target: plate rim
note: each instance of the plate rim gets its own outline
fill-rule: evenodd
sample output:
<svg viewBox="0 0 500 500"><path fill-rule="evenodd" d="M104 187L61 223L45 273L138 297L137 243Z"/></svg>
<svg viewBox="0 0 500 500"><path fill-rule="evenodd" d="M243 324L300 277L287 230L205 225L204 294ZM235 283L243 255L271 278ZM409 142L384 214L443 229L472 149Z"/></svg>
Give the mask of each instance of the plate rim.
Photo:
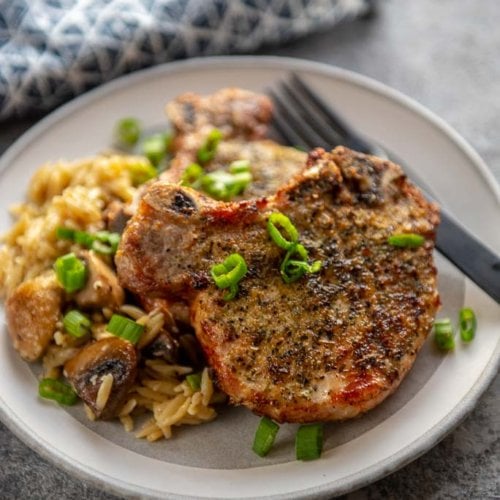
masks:
<svg viewBox="0 0 500 500"><path fill-rule="evenodd" d="M396 102L422 117L448 137L480 174L493 195L500 201L500 185L479 155L460 134L438 116L413 99L387 85L353 71L323 63L288 57L270 56L214 56L166 63L125 75L95 88L79 96L50 113L21 135L0 157L0 179L12 161L34 140L52 126L83 107L87 103L104 98L110 93L130 85L135 85L150 77L163 76L186 70L235 64L251 66L256 64L263 68L271 66L290 70L311 71L324 76L343 80ZM295 498L329 495L335 486L335 494L342 494L367 485L395 471L416 459L438 443L462 421L474 407L480 397L492 381L500 366L500 343L497 347L473 387L448 415L425 432L411 445L387 458L383 461L339 480L292 493ZM72 464L63 453L53 447L39 436L35 437L11 413L7 405L1 404L0 409L0 418L9 429L33 450L75 477L81 477L103 490L111 493L130 496L139 494L144 497L155 498L168 493L154 490L147 492L92 468L85 464ZM266 498L284 498L290 495L274 495ZM168 495L174 498L194 498L181 495Z"/></svg>

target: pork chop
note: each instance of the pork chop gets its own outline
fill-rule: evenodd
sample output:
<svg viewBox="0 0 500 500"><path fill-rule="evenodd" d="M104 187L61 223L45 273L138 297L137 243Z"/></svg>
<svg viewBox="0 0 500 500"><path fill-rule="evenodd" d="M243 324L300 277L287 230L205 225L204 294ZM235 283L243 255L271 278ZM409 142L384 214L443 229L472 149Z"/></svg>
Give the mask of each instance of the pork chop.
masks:
<svg viewBox="0 0 500 500"><path fill-rule="evenodd" d="M294 148L280 145L268 139L263 139L268 131L268 125L272 115L272 103L267 96L237 88L225 88L213 94L204 96L193 93L182 94L168 104L166 110L167 116L175 129L174 156L169 169L160 176L161 180L173 183L179 183L186 168L192 163L197 162L197 151L205 141L209 133L216 127L222 132L223 138L216 151L215 158L203 166L205 171L227 170L231 162L238 160L248 160L253 181L237 199L245 199L271 195L301 169L305 162L306 154Z"/></svg>
<svg viewBox="0 0 500 500"><path fill-rule="evenodd" d="M306 168L272 197L231 203L216 202L190 189L159 182L151 186L141 202L138 212L126 229L117 257L118 272L122 283L136 294L163 297L182 297L190 303L192 322L198 338L222 388L235 404L243 404L255 412L281 422L307 422L336 420L354 417L374 407L395 390L410 368L432 325L439 303L432 253L439 216L437 206L426 201L418 189L410 184L399 167L387 161L339 147L329 154L318 148L310 154ZM319 273L306 275L294 283L284 284L279 271L284 252L269 237L265 223L272 212L286 213L299 231L301 243L307 248L311 260L319 260L323 263ZM214 285L208 270L234 252L241 253L248 266L248 273L241 281L235 300L223 301L224 292ZM389 245L387 239L391 234L415 232L425 237L425 243L417 248L401 248Z"/></svg>
<svg viewBox="0 0 500 500"><path fill-rule="evenodd" d="M200 147L206 135L214 128L218 128L222 132L224 139L235 138L250 140L256 140L265 137L272 114L272 104L269 97L246 90L237 88L224 88L210 95L205 96L190 92L181 95L166 105L166 115L174 128L175 134L174 148L176 152L180 150L195 150Z"/></svg>

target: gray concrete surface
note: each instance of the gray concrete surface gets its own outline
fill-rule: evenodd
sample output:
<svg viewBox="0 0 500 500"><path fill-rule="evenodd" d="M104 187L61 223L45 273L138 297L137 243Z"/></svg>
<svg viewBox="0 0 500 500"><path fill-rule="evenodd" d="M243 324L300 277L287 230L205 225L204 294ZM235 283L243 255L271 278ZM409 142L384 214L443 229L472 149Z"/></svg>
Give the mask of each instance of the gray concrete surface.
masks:
<svg viewBox="0 0 500 500"><path fill-rule="evenodd" d="M500 28L500 0L416 0L412 2L387 0L380 3L379 14L375 19L347 24L280 48L267 48L260 53L307 58L329 63L353 70L381 81L411 96L441 116L464 136L486 161L500 182ZM474 411L452 433L425 455L380 481L344 496L343 500L408 499L487 499L500 498L500 403L500 381L498 377L482 397ZM7 499L91 499L110 500L116 498L72 477L41 458L0 425L0 498ZM35 120L0 123L0 153Z"/></svg>

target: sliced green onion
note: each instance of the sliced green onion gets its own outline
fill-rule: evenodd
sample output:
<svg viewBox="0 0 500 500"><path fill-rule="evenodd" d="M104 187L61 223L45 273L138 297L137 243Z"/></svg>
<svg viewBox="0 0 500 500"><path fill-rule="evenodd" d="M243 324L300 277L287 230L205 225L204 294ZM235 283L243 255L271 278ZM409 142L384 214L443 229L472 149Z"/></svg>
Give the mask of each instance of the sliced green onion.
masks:
<svg viewBox="0 0 500 500"><path fill-rule="evenodd" d="M115 129L115 134L119 142L126 146L134 146L140 138L141 132L141 126L139 120L131 117L127 117L122 119L117 122Z"/></svg>
<svg viewBox="0 0 500 500"><path fill-rule="evenodd" d="M310 271L311 267L307 262L288 259L285 258L282 263L280 267L280 272L285 283L289 284L299 280L303 276Z"/></svg>
<svg viewBox="0 0 500 500"><path fill-rule="evenodd" d="M255 453L261 457L266 456L272 447L279 429L279 425L266 417L263 417L260 422L255 434L254 440L252 448Z"/></svg>
<svg viewBox="0 0 500 500"><path fill-rule="evenodd" d="M296 281L306 274L311 273L316 273L320 271L322 265L322 261L316 261L311 264L307 263L308 253L303 245L296 243L288 250L284 258L280 267L280 272L285 283L292 283ZM291 259L297 254L298 259Z"/></svg>
<svg viewBox="0 0 500 500"><path fill-rule="evenodd" d="M449 318L444 319L435 321L434 326L434 339L435 343L439 349L444 350L452 350L455 346L453 331L453 327Z"/></svg>
<svg viewBox="0 0 500 500"><path fill-rule="evenodd" d="M200 165L196 163L192 163L185 169L182 175L181 181L181 185L188 186L196 188L200 187L196 184L204 174L204 170Z"/></svg>
<svg viewBox="0 0 500 500"><path fill-rule="evenodd" d="M314 261L309 270L310 273L316 273L320 271L322 266L322 261Z"/></svg>
<svg viewBox="0 0 500 500"><path fill-rule="evenodd" d="M242 193L248 185L252 182L253 178L252 174L248 171L244 172L234 173L232 175L232 180L229 189L230 193L230 197L236 196Z"/></svg>
<svg viewBox="0 0 500 500"><path fill-rule="evenodd" d="M229 187L232 181L232 175L224 171L218 170L202 176L200 180L202 190L215 199L220 200L228 201L230 197Z"/></svg>
<svg viewBox="0 0 500 500"><path fill-rule="evenodd" d="M74 253L69 253L57 259L54 265L57 277L59 282L68 293L72 293L83 288L85 285L87 278L87 269L84 263L79 259L78 259Z"/></svg>
<svg viewBox="0 0 500 500"><path fill-rule="evenodd" d="M98 253L110 255L115 254L118 249L121 237L119 233L115 233L106 231L100 231L94 234L95 238L91 245L91 249Z"/></svg>
<svg viewBox="0 0 500 500"><path fill-rule="evenodd" d="M201 373L193 373L195 374L190 374L186 376L186 380L192 390L196 391L200 390L201 386L201 380L202 376Z"/></svg>
<svg viewBox="0 0 500 500"><path fill-rule="evenodd" d="M242 172L234 174L221 170L216 170L202 176L200 180L202 189L213 198L220 200L228 201L242 193L248 184L252 182L252 176L250 172Z"/></svg>
<svg viewBox="0 0 500 500"><path fill-rule="evenodd" d="M64 316L63 320L63 324L66 331L71 335L77 338L80 338L86 335L90 331L91 323L89 319L78 310L71 310Z"/></svg>
<svg viewBox="0 0 500 500"><path fill-rule="evenodd" d="M159 133L150 136L145 139L142 144L142 149L143 153L153 165L158 166L165 157L169 149L172 138L170 134L163 133Z"/></svg>
<svg viewBox="0 0 500 500"><path fill-rule="evenodd" d="M238 161L233 161L229 166L229 172L233 174L243 173L248 172L250 172L250 162L247 160L236 160Z"/></svg>
<svg viewBox="0 0 500 500"><path fill-rule="evenodd" d="M413 233L402 233L400 234L394 234L389 237L387 241L390 245L404 248L408 247L413 248L421 246L425 242L425 238L421 235Z"/></svg>
<svg viewBox="0 0 500 500"><path fill-rule="evenodd" d="M53 400L61 404L70 406L75 404L79 398L70 385L59 380L50 378L44 378L39 383L39 395L44 398Z"/></svg>
<svg viewBox="0 0 500 500"><path fill-rule="evenodd" d="M234 286L233 284L229 286L229 291L225 294L223 298L225 301L229 301L233 300L236 296L239 290L239 286L235 284Z"/></svg>
<svg viewBox="0 0 500 500"><path fill-rule="evenodd" d="M293 283L307 273L317 273L321 269L322 261L316 261L311 264L307 263L308 257L308 253L304 246L298 243L299 234L296 228L287 216L278 212L270 215L268 219L267 226L268 233L275 244L281 248L287 250L285 257L282 262L280 268L280 272L283 279L286 283ZM286 233L285 237L279 227Z"/></svg>
<svg viewBox="0 0 500 500"><path fill-rule="evenodd" d="M94 236L89 233L85 231L75 231L74 241L78 244L79 244L88 248L91 248L95 239Z"/></svg>
<svg viewBox="0 0 500 500"><path fill-rule="evenodd" d="M58 239L62 239L74 241L76 230L64 227L57 227L56 230L56 236Z"/></svg>
<svg viewBox="0 0 500 500"><path fill-rule="evenodd" d="M276 245L283 249L288 250L298 242L299 234L296 228L287 216L279 212L277 213L272 213L269 217L267 224L267 229L271 238ZM280 226L286 233L288 239L285 238L280 231L277 226Z"/></svg>
<svg viewBox="0 0 500 500"><path fill-rule="evenodd" d="M158 169L150 163L145 160L142 162L139 161L131 163L127 166L131 178L132 184L136 187L154 178L158 175Z"/></svg>
<svg viewBox="0 0 500 500"><path fill-rule="evenodd" d="M229 168L229 172L222 170L216 170L212 172L205 173L203 168L199 164L195 163L190 164L184 171L181 180L181 184L202 190L213 198L218 200L229 201L234 197L242 193L248 184L252 182L252 175L249 170L249 164L245 161L238 161L231 164Z"/></svg>
<svg viewBox="0 0 500 500"><path fill-rule="evenodd" d="M295 443L296 455L297 460L313 460L319 458L321 455L323 444L323 426L320 424L309 424L305 425L301 425L297 431Z"/></svg>
<svg viewBox="0 0 500 500"><path fill-rule="evenodd" d="M136 322L126 317L117 314L113 314L107 326L107 331L119 337L132 343L132 344L136 344L140 338L145 329L144 325L139 324Z"/></svg>
<svg viewBox="0 0 500 500"><path fill-rule="evenodd" d="M239 253L233 253L225 259L224 263L213 265L210 271L213 279L217 287L221 289L229 288L229 292L222 298L227 301L232 300L236 295L238 291L238 282L244 277L248 270L248 268L244 259Z"/></svg>
<svg viewBox="0 0 500 500"><path fill-rule="evenodd" d="M466 342L470 342L474 339L477 327L477 323L476 316L474 312L471 308L462 308L459 313L460 334L462 341Z"/></svg>
<svg viewBox="0 0 500 500"><path fill-rule="evenodd" d="M308 253L304 246L295 242L287 252L280 266L280 272L285 283L293 283L299 279L308 272L310 266L306 262L308 258ZM296 253L299 259L291 259Z"/></svg>
<svg viewBox="0 0 500 500"><path fill-rule="evenodd" d="M120 234L106 231L100 231L94 234L89 233L85 231L73 230L68 228L60 227L56 229L56 236L61 239L71 240L78 244L102 254L113 254L117 251L120 240Z"/></svg>
<svg viewBox="0 0 500 500"><path fill-rule="evenodd" d="M202 147L198 150L197 155L198 160L202 165L212 160L215 156L219 143L223 136L222 132L217 129L213 129L208 135Z"/></svg>

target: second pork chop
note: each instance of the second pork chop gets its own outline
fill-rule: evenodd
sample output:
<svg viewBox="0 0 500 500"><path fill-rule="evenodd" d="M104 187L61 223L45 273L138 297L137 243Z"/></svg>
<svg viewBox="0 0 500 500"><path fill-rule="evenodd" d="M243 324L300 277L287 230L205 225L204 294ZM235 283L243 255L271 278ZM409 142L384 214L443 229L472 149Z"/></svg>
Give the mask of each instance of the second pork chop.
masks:
<svg viewBox="0 0 500 500"><path fill-rule="evenodd" d="M318 149L310 155L307 168L274 196L266 199L227 203L215 202L189 189L158 182L151 186L124 235L117 257L119 275L124 285L140 295L184 297L191 305L191 317L199 340L223 390L229 394L233 403L245 405L254 411L279 421L300 422L335 420L353 417L372 408L394 391L410 368L431 327L439 303L432 254L435 232L439 217L436 206L427 202L418 190L408 182L399 167L387 161L338 148L330 154ZM267 219L272 212L287 214L297 228L312 260L320 260L323 266L318 274L310 274L291 284L283 283L279 270L284 252L272 242L266 228ZM210 278L210 267L235 252L243 255L249 270L234 301L223 301L224 291L217 289ZM388 244L387 239L392 233L416 233L425 237L425 243L417 248L397 248Z"/></svg>

